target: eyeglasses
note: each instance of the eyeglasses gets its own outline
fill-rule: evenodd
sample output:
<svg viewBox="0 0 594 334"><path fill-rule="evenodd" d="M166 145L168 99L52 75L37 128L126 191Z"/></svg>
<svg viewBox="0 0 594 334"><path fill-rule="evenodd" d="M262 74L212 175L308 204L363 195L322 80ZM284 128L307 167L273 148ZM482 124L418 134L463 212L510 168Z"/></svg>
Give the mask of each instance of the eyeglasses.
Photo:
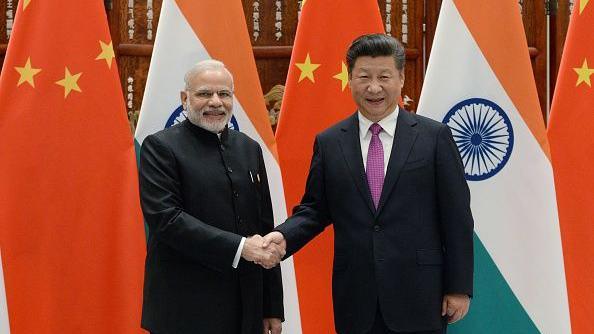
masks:
<svg viewBox="0 0 594 334"><path fill-rule="evenodd" d="M224 100L229 100L233 98L233 92L228 90L211 91L209 90L189 90L187 91L192 92L193 97L200 99L207 100L212 98L215 94L217 95L219 99Z"/></svg>

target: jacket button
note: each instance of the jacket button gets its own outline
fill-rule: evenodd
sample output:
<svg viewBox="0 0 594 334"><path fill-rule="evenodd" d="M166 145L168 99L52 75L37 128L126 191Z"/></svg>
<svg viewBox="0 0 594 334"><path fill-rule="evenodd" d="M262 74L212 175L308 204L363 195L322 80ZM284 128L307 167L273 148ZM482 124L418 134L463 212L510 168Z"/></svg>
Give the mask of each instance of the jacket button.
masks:
<svg viewBox="0 0 594 334"><path fill-rule="evenodd" d="M237 191L233 191L233 195L236 199L237 197L238 199L239 195Z"/></svg>
<svg viewBox="0 0 594 334"><path fill-rule="evenodd" d="M374 225L373 228L375 232L379 232L381 229L382 228L378 225Z"/></svg>
<svg viewBox="0 0 594 334"><path fill-rule="evenodd" d="M232 173L233 171L230 167L227 169L229 173Z"/></svg>

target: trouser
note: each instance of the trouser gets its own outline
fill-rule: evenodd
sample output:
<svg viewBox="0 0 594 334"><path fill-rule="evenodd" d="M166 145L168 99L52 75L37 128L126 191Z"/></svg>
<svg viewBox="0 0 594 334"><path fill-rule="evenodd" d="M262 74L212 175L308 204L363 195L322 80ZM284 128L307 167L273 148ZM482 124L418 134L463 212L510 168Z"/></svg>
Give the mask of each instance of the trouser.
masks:
<svg viewBox="0 0 594 334"><path fill-rule="evenodd" d="M389 330L386 325L380 310L379 305L378 305L375 319L374 324L371 330L368 334L447 334L447 322L444 317L444 324L442 329L429 331L409 332L396 332Z"/></svg>

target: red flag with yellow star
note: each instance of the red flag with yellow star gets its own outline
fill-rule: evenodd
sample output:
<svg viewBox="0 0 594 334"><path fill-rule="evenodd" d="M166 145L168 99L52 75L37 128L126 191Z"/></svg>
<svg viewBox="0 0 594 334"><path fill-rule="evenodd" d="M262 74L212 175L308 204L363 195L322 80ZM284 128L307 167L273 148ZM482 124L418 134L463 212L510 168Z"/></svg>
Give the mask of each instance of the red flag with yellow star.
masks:
<svg viewBox="0 0 594 334"><path fill-rule="evenodd" d="M345 55L350 44L355 38L368 33L384 32L378 5L376 0L354 0L332 1L309 0L304 2L297 30L276 136L287 206L289 210L299 203L304 191L315 135L335 123L345 118L356 110L348 85L348 78ZM329 228L293 256L303 333L334 333L331 293L331 277L333 249L333 231Z"/></svg>
<svg viewBox="0 0 594 334"><path fill-rule="evenodd" d="M594 37L591 30L594 25L594 1L580 0L575 3L566 39L550 116L548 132L553 166L562 239L572 329L572 333L591 333L594 326L592 319L594 312L594 276L592 269L594 262L594 169L592 168L594 153Z"/></svg>
<svg viewBox="0 0 594 334"><path fill-rule="evenodd" d="M0 77L0 207L0 247L4 285L11 334L98 333L140 333L140 309L142 297L144 246L144 233L138 193L137 176L133 143L128 123L104 7L102 1L60 0L27 0L19 2L15 23Z"/></svg>

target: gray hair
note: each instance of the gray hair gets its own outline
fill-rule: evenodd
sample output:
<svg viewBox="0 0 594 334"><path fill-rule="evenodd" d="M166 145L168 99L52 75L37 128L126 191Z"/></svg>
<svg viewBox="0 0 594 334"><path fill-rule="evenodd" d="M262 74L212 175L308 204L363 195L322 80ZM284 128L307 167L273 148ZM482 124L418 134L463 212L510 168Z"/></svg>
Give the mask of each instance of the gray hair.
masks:
<svg viewBox="0 0 594 334"><path fill-rule="evenodd" d="M232 84L231 88L232 90L234 85L233 83L234 79L232 74L226 67L224 63L218 60L212 59L206 59L208 60L203 60L199 62L194 65L188 70L184 76L185 88L186 91L190 89L190 79L194 76L198 74L207 70L219 70L228 73L231 78Z"/></svg>

